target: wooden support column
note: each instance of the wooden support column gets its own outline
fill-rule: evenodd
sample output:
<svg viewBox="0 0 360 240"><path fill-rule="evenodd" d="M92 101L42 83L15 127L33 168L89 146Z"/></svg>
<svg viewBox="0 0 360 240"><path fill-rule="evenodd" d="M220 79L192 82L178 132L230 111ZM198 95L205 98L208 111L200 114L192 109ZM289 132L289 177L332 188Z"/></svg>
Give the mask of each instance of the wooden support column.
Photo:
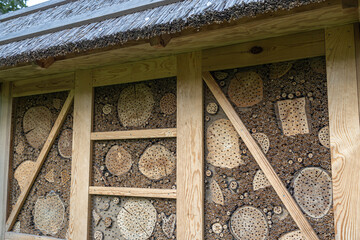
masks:
<svg viewBox="0 0 360 240"><path fill-rule="evenodd" d="M343 26L326 29L325 39L326 43L326 57L328 89L331 152L332 162L332 170L334 205L335 229L336 239L340 240L360 239L360 143L360 135L358 99L356 61L355 52L354 29L353 25L347 25Z"/></svg>
<svg viewBox="0 0 360 240"><path fill-rule="evenodd" d="M89 190L91 166L91 157L92 153L91 138L92 125L93 105L93 97L92 76L91 71L85 70L81 70L75 73L75 86L74 109L73 142L72 168L71 175L70 211L70 221L69 226L70 240L87 240L88 238L90 215L90 203Z"/></svg>
<svg viewBox="0 0 360 240"><path fill-rule="evenodd" d="M8 213L7 210L7 201L8 193L7 195L8 183L8 177L9 163L10 149L11 127L11 114L12 108L11 87L11 83L6 82L1 85L0 108L0 239L4 239L6 218Z"/></svg>
<svg viewBox="0 0 360 240"><path fill-rule="evenodd" d="M204 174L203 119L203 84L201 72L201 51L179 55L177 59L177 118L177 208L177 239L185 239L200 240L204 239Z"/></svg>

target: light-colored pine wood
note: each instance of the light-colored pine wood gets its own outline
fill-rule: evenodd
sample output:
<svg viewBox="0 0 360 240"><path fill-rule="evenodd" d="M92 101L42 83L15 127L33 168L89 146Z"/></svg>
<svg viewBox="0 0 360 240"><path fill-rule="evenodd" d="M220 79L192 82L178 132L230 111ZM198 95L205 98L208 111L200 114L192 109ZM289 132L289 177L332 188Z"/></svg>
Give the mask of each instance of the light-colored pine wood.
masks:
<svg viewBox="0 0 360 240"><path fill-rule="evenodd" d="M137 139L158 138L169 138L176 137L177 133L177 132L176 128L168 128L166 129L150 129L138 130L122 131L100 132L92 132L91 135L91 140L108 140L127 139Z"/></svg>
<svg viewBox="0 0 360 240"><path fill-rule="evenodd" d="M271 38L252 42L249 42L222 47L204 50L202 59L203 71L210 71L258 65L291 60L321 56L325 56L324 39L324 31L322 30L308 32L280 37ZM255 49L261 47L263 51L257 54L252 53Z"/></svg>
<svg viewBox="0 0 360 240"><path fill-rule="evenodd" d="M6 232L5 237L4 239L7 240L64 240L62 239L45 236L40 236L25 234L22 233Z"/></svg>
<svg viewBox="0 0 360 240"><path fill-rule="evenodd" d="M70 90L74 88L74 73L69 72L71 73L67 73L42 77L37 78L18 81L13 82L12 91L12 96L17 97L33 95L57 92Z"/></svg>
<svg viewBox="0 0 360 240"><path fill-rule="evenodd" d="M93 111L93 97L92 76L91 71L83 70L78 70L75 75L75 87L74 110L73 137L73 148L71 178L70 207L70 211L69 230L70 240L88 240L90 213L89 189L90 179L92 149L91 138Z"/></svg>
<svg viewBox="0 0 360 240"><path fill-rule="evenodd" d="M5 228L6 218L8 213L7 209L8 187L8 176L10 156L11 128L12 101L11 94L11 83L4 83L1 85L0 106L0 142L0 239L3 239L6 230Z"/></svg>
<svg viewBox="0 0 360 240"><path fill-rule="evenodd" d="M267 159L262 150L250 133L221 89L217 84L215 80L209 72L203 72L203 78L209 88L215 97L221 107L229 119L254 158L276 192L288 211L299 228L305 237L309 240L317 240L319 239L311 226L291 195L287 190L283 183L274 170Z"/></svg>
<svg viewBox="0 0 360 240"><path fill-rule="evenodd" d="M28 179L28 181L20 195L7 220L6 225L6 230L9 232L15 223L17 216L21 209L26 199L37 176L40 171L43 164L59 132L62 125L65 120L68 113L73 102L74 96L74 92L72 89L69 93L67 98L53 126L46 141L43 146L37 159L35 163L34 170L31 175Z"/></svg>
<svg viewBox="0 0 360 240"><path fill-rule="evenodd" d="M173 55L169 57L164 57L147 60L136 62L98 68L93 69L93 83L94 87L124 83L142 81L160 78L171 77L176 75L176 59Z"/></svg>
<svg viewBox="0 0 360 240"><path fill-rule="evenodd" d="M32 77L37 77L50 74L62 73L79 69L87 69L102 66L128 62L141 61L145 59L157 58L202 49L206 49L262 39L298 33L320 29L330 26L345 24L359 21L359 15L357 9L349 9L343 10L340 0L327 0L326 2L318 4L314 4L289 11L283 11L273 12L258 16L255 18L244 18L236 23L232 21L229 25L223 24L215 24L208 26L200 31L188 29L188 31L177 34L166 47L162 49L151 47L147 40L131 41L100 52L97 50L85 55L73 58L66 58L62 60L58 60L46 70L31 65L2 70L0 72L0 81L11 81L25 79Z"/></svg>
<svg viewBox="0 0 360 240"><path fill-rule="evenodd" d="M335 224L335 234L337 240L360 239L360 173L360 137L359 114L359 96L357 82L357 76L354 34L354 29L353 25L346 25L344 26L326 29L326 54L327 76L329 115L330 138L332 165L333 195Z"/></svg>
<svg viewBox="0 0 360 240"><path fill-rule="evenodd" d="M176 199L176 189L160 189L140 188L136 188L114 187L95 187L93 186L89 188L89 193L92 195L102 195L115 196L136 197L158 198L175 199Z"/></svg>
<svg viewBox="0 0 360 240"><path fill-rule="evenodd" d="M204 175L203 116L203 82L201 76L201 52L190 53L179 55L177 59L177 67L178 71L177 76L177 128L178 132L177 139L177 218L177 239L185 239L200 240L204 238Z"/></svg>

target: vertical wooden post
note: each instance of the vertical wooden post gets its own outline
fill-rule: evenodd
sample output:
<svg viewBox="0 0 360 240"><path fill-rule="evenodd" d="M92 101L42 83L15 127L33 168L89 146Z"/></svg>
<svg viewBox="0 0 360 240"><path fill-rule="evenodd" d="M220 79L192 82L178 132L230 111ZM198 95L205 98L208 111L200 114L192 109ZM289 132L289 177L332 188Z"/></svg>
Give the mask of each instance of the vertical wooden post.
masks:
<svg viewBox="0 0 360 240"><path fill-rule="evenodd" d="M355 54L354 29L353 25L347 25L343 26L326 29L326 56L329 111L331 152L332 162L332 170L334 205L336 239L360 239L360 151L360 134L358 101L356 59Z"/></svg>
<svg viewBox="0 0 360 240"><path fill-rule="evenodd" d="M73 151L72 160L71 183L70 206L70 215L69 232L71 240L84 240L88 239L90 215L90 203L89 190L91 166L92 147L90 138L92 129L93 101L92 72L87 70L78 70L75 75L74 115L73 136Z"/></svg>
<svg viewBox="0 0 360 240"><path fill-rule="evenodd" d="M1 88L0 105L0 239L4 239L6 218L8 213L7 210L7 200L8 196L7 192L8 184L8 178L9 162L10 150L11 128L12 101L11 94L11 83L7 82L2 84Z"/></svg>
<svg viewBox="0 0 360 240"><path fill-rule="evenodd" d="M202 240L204 237L204 165L203 128L203 87L201 61L201 51L179 55L177 59L177 83L177 107L177 167L177 239L183 239Z"/></svg>

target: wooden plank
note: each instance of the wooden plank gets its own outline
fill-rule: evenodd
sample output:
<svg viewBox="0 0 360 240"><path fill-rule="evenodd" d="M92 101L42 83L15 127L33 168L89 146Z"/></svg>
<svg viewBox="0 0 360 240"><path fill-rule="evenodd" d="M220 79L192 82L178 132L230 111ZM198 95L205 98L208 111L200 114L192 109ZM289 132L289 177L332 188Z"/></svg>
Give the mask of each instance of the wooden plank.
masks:
<svg viewBox="0 0 360 240"><path fill-rule="evenodd" d="M360 184L360 167L359 163L360 155L360 137L359 114L359 96L357 82L357 74L354 35L354 29L353 25L346 25L344 26L326 29L326 55L327 77L330 131L331 156L332 160L333 198L335 224L335 234L337 240L350 239L360 239Z"/></svg>
<svg viewBox="0 0 360 240"><path fill-rule="evenodd" d="M28 181L20 195L7 220L6 225L6 230L9 231L11 230L24 203L38 174L39 173L44 162L53 144L68 113L73 102L74 96L74 90L70 91L68 96L48 136L46 141L43 146L37 159L35 163L34 170L30 176L29 175Z"/></svg>
<svg viewBox="0 0 360 240"><path fill-rule="evenodd" d="M63 74L53 75L37 78L18 81L13 82L12 91L13 97L17 97L33 95L57 92L70 90L74 88L74 73L67 73Z"/></svg>
<svg viewBox="0 0 360 240"><path fill-rule="evenodd" d="M217 100L219 104L248 148L250 152L269 181L288 211L306 239L310 240L315 239L319 239L311 226L291 195L287 190L283 183L274 170L267 159L262 150L245 126L233 107L221 89L217 84L215 80L209 72L203 72L203 78L209 88Z"/></svg>
<svg viewBox="0 0 360 240"><path fill-rule="evenodd" d="M269 38L305 32L343 24L351 23L359 21L359 15L357 9L342 9L341 2L337 0L328 0L323 3L312 4L299 8L290 11L286 10L280 10L274 13L261 14L254 18L244 18L236 22L208 25L200 30L191 28L178 34L172 35L172 41L164 48L155 48L150 46L147 40L143 40L131 41L104 49L98 49L83 53L69 54L68 56L59 58L50 68L45 70L37 68L28 63L22 65L14 68L8 67L2 67L0 71L0 81L12 81L26 79L30 77L60 73L71 71L78 69L87 69L96 67L130 62L141 61L145 59L157 58L187 52L218 47Z"/></svg>
<svg viewBox="0 0 360 240"><path fill-rule="evenodd" d="M6 232L5 237L4 239L7 240L64 240L62 239L45 236L40 236L25 234L22 233Z"/></svg>
<svg viewBox="0 0 360 240"><path fill-rule="evenodd" d="M69 230L70 240L87 240L89 232L90 207L89 192L91 165L92 147L90 135L92 130L93 108L93 97L92 76L91 71L83 70L76 71L75 80L74 118L73 131L73 150L72 161L71 182L70 205L70 211Z"/></svg>
<svg viewBox="0 0 360 240"><path fill-rule="evenodd" d="M359 23L355 23L354 26L354 36L355 48L356 60L357 78L358 95L358 100L359 112L360 114L360 25Z"/></svg>
<svg viewBox="0 0 360 240"><path fill-rule="evenodd" d="M4 83L1 85L0 106L0 142L0 239L3 239L6 230L5 227L6 219L8 211L7 212L8 184L8 176L9 166L11 138L11 122L12 108L11 87L11 83Z"/></svg>
<svg viewBox="0 0 360 240"><path fill-rule="evenodd" d="M154 79L161 78L176 76L176 59L173 55L169 57L165 57L147 60L136 62L110 66L98 68L93 69L93 87L124 83L142 81Z"/></svg>
<svg viewBox="0 0 360 240"><path fill-rule="evenodd" d="M176 137L177 132L176 128L168 128L166 129L154 129L122 131L99 132L92 132L91 135L91 140L95 141L98 140L107 140L128 139L138 139L159 138L171 138Z"/></svg>
<svg viewBox="0 0 360 240"><path fill-rule="evenodd" d="M177 205L176 209L177 215L177 239L188 239L199 240L204 238L204 167L203 124L203 84L201 76L201 52L195 52L179 55L177 59L178 63L177 67L178 71L177 78L177 124L178 128L177 145ZM188 109L191 105L191 111Z"/></svg>
<svg viewBox="0 0 360 240"><path fill-rule="evenodd" d="M114 187L95 187L91 186L93 187L89 187L89 194L94 195L102 195L115 196L136 197L158 198L175 199L176 199L176 189L160 189L140 188L136 188Z"/></svg>
<svg viewBox="0 0 360 240"><path fill-rule="evenodd" d="M318 30L309 32L280 37L271 38L252 42L243 43L216 48L204 50L202 61L203 71L210 71L219 70L242 67L272 63L320 56L325 56L324 37L324 30Z"/></svg>

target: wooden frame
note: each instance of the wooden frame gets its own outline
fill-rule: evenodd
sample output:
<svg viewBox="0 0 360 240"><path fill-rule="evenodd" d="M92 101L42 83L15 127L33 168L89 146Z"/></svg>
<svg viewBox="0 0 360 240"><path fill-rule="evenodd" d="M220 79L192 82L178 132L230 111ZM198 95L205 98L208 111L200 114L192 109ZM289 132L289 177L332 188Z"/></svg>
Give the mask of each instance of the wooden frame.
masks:
<svg viewBox="0 0 360 240"><path fill-rule="evenodd" d="M332 160L336 239L359 239L360 223L357 216L360 212L357 206L360 198L360 189L352 183L360 181L357 160L360 156L359 143L360 138L358 81L356 65L359 57L355 55L355 45L360 39L354 40L354 25L345 26L309 32L210 49L179 55L77 71L76 73L69 73L14 82L12 89L14 97L24 96L75 89L74 132L73 142L74 146L71 186L70 239L88 239L84 232L88 232L90 211L89 197L94 194L102 195L132 196L177 199L178 239L203 239L204 233L203 200L204 196L203 155L202 83L201 72L263 64L326 55L327 59L328 87L330 122L330 132ZM178 149L177 190L171 190L95 187L90 187L91 155L92 141L99 140L150 138L177 137ZM166 129L96 133L92 131L93 88L108 85L140 81L173 76L178 76L178 118L177 129ZM0 127L10 130L0 137L0 145L3 149L0 160L0 168L7 172L10 146L11 83L4 83L2 89ZM6 233L6 239L53 239L12 233ZM6 199L2 198L0 202L0 213L6 213L5 205ZM6 177L0 181L0 190L5 191L7 184ZM255 54L250 51L254 46L261 47L263 52ZM188 111L187 104L192 104L192 115ZM316 239L309 231L309 239ZM0 227L0 234L4 234L4 230ZM342 93L348 94L344 99ZM192 203L197 203L196 208Z"/></svg>

